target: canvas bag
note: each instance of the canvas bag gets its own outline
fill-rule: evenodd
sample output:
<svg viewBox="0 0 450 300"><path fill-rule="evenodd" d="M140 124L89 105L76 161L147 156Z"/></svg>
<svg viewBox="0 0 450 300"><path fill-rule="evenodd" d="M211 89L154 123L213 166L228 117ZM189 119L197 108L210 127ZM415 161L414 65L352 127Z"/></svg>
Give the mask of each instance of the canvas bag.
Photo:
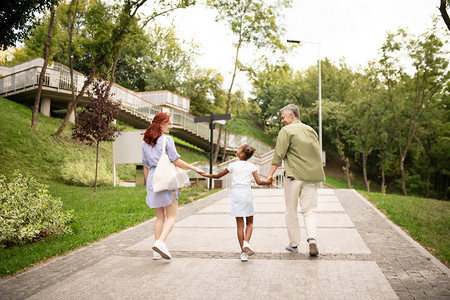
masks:
<svg viewBox="0 0 450 300"><path fill-rule="evenodd" d="M154 192L159 192L165 190L174 190L182 187L186 185L189 181L189 177L183 169L176 166L170 161L169 157L166 152L166 136L163 135L162 155L156 167L154 172L153 177L152 187Z"/></svg>

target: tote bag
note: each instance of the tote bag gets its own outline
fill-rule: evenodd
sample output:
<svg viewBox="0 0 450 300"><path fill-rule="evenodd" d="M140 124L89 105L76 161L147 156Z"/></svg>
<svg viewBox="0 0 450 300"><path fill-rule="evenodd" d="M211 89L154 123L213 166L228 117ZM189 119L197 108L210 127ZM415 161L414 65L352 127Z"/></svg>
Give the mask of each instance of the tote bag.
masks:
<svg viewBox="0 0 450 300"><path fill-rule="evenodd" d="M189 177L183 169L176 166L171 162L165 150L166 148L166 136L163 136L163 149L161 157L156 167L154 172L153 177L152 187L154 192L159 192L165 190L174 190L182 187L186 185L189 181Z"/></svg>

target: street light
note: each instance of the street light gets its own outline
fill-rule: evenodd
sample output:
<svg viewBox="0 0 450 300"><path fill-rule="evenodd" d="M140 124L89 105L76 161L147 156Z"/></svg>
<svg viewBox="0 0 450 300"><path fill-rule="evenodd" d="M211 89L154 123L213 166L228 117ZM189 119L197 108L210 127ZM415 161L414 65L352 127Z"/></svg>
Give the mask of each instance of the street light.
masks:
<svg viewBox="0 0 450 300"><path fill-rule="evenodd" d="M319 68L318 72L319 72L318 80L319 92L318 90L319 100L319 105L318 103L319 109L319 140L320 152L323 160L322 145L322 118L321 97L321 68L320 47L320 43L314 42L308 42L297 40L287 40L288 43L294 43L298 44L305 43L312 44L316 44L319 46L319 50L318 67Z"/></svg>

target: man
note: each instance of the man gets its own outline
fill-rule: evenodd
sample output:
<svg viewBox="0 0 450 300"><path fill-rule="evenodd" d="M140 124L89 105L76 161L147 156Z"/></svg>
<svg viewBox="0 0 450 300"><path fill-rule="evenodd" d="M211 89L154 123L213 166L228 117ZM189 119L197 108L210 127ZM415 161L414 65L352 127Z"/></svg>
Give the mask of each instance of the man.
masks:
<svg viewBox="0 0 450 300"><path fill-rule="evenodd" d="M301 123L298 107L293 104L289 104L281 109L282 119L282 123L286 126L281 129L277 138L276 145L271 167L268 176L267 180L273 180L273 174L284 160L285 171L284 190L286 208L285 213L286 223L289 239L289 243L285 249L291 252L298 252L298 246L300 242L300 229L297 212L297 204L300 203L300 209L305 221L306 232L309 245L309 254L316 257L319 253L317 245L317 228L314 209L317 207L317 183L325 180L320 150L317 133L309 126Z"/></svg>

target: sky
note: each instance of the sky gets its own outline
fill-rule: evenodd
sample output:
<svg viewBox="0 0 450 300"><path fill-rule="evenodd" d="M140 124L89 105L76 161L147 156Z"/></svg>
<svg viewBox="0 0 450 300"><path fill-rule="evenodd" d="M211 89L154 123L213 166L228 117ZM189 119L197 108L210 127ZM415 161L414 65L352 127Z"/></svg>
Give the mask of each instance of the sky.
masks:
<svg viewBox="0 0 450 300"><path fill-rule="evenodd" d="M342 0L338 1L332 0L313 1L309 0L293 0L292 7L284 10L284 18L280 19L286 30L282 40L292 39L307 42L293 51L286 59L290 66L297 70L306 70L309 66L316 65L319 57L319 46L321 59L327 58L337 64L343 57L347 65L356 70L359 66L363 66L368 62L377 58L379 49L385 40L388 32L394 32L401 28L406 28L408 33L420 35L432 26L432 15L440 15L438 10L439 0ZM217 23L214 19L214 11L200 6L176 11L172 16L172 21L175 26L179 38L189 41L193 41L200 46L201 55L196 62L199 67L216 69L224 76L225 86L229 86L233 69L233 60L235 52L233 45L235 39L226 23ZM241 73L236 81L237 87L245 91L247 95L250 88L248 79ZM251 62L257 58L253 49L242 49L241 59L245 62ZM169 18L165 18L164 22L170 23ZM158 19L158 23L164 20Z"/></svg>

